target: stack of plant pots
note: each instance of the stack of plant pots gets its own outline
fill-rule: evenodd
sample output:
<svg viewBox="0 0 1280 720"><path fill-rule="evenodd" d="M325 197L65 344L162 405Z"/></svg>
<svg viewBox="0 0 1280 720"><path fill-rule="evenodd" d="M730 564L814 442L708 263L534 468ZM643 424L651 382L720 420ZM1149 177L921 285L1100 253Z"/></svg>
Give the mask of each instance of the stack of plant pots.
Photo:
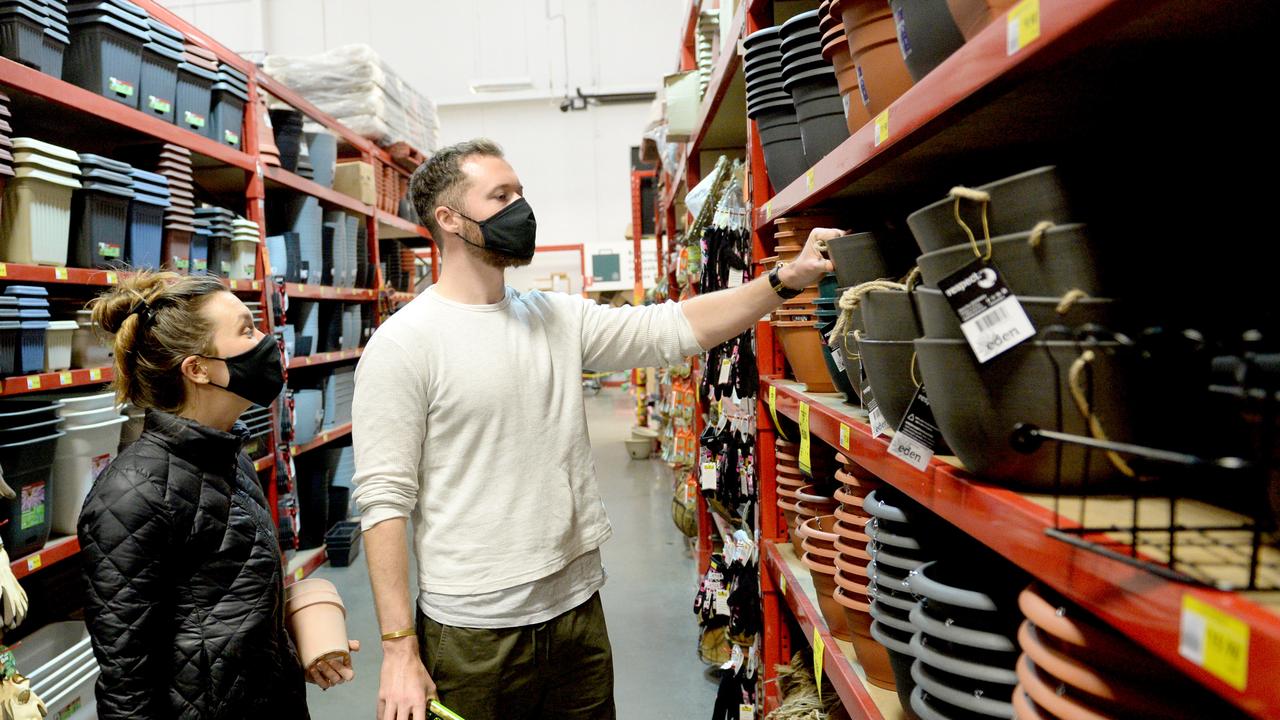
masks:
<svg viewBox="0 0 1280 720"><path fill-rule="evenodd" d="M913 377L914 341L922 335L911 296L906 290L873 290L862 296L859 309L863 329L858 344L859 357L877 403L889 425L896 428L902 420L917 388L917 381Z"/></svg>
<svg viewBox="0 0 1280 720"><path fill-rule="evenodd" d="M774 311L771 322L796 379L805 385L809 392L833 392L835 387L823 356L823 341L818 330L819 320L816 302L820 294L818 284L807 288L798 296L784 302L780 308ZM777 220L778 231L775 235L777 256L765 260L767 269L777 262L790 263L800 254L813 228L831 226L833 217L821 215L801 215Z"/></svg>
<svg viewBox="0 0 1280 720"><path fill-rule="evenodd" d="M182 33L150 17L147 22L149 40L143 47L143 57L140 92L140 109L147 114L161 118L170 123L176 123L175 109L177 100L178 68L184 61L185 45Z"/></svg>
<svg viewBox="0 0 1280 720"><path fill-rule="evenodd" d="M822 344L822 353L828 372L837 392L844 396L846 404L858 405L858 396L845 372L843 351L839 345L833 345L828 339L828 335L835 329L840 311L837 306L839 293L837 277L834 273L828 273L819 283L819 297L814 300L818 319L817 327Z"/></svg>
<svg viewBox="0 0 1280 720"><path fill-rule="evenodd" d="M800 542L800 538L796 533L798 510L796 504L798 500L797 494L800 489L811 483L803 474L798 465L798 444L778 437L775 444L776 459L777 503L785 518L788 532L793 548L798 554L803 552Z"/></svg>
<svg viewBox="0 0 1280 720"><path fill-rule="evenodd" d="M12 165L13 159L12 154L13 142L10 134L12 130L8 120L13 116L9 108L10 98L0 91L0 119L4 124L0 128L0 183L5 178L10 178L14 176Z"/></svg>
<svg viewBox="0 0 1280 720"><path fill-rule="evenodd" d="M165 212L171 203L167 177L133 167L130 173L133 180L134 195L130 202L127 247L128 264L136 269L159 269L162 264L163 231Z"/></svg>
<svg viewBox="0 0 1280 720"><path fill-rule="evenodd" d="M808 169L801 132L792 98L783 86L780 26L763 28L744 39L745 57L744 68L747 91L747 116L756 121L770 183L776 191L790 185Z"/></svg>
<svg viewBox="0 0 1280 720"><path fill-rule="evenodd" d="M870 683L885 689L895 689L896 683L890 658L885 648L871 634L872 621L869 565L871 560L867 527L871 518L864 508L865 497L882 487L882 482L844 456L837 455L837 462L843 466L834 474L840 485L834 496L840 503L834 514L835 547L838 552L835 601L841 606L853 635L852 640L856 656Z"/></svg>
<svg viewBox="0 0 1280 720"><path fill-rule="evenodd" d="M103 0L99 2L82 3L70 8L69 25L72 30L63 70L63 77L70 83L117 101L129 107L138 108L143 46L150 41L147 13L126 0Z"/></svg>
<svg viewBox="0 0 1280 720"><path fill-rule="evenodd" d="M186 37L184 44L183 62L179 65L176 116L176 122L180 126L207 137L212 137L211 109L212 105L212 88L218 77L218 62L215 54Z"/></svg>
<svg viewBox="0 0 1280 720"><path fill-rule="evenodd" d="M833 0L831 12L839 14L842 19L858 85L858 94L869 116L874 118L912 86L913 81L904 61L902 51L898 45L896 26L892 10L884 0Z"/></svg>
<svg viewBox="0 0 1280 720"><path fill-rule="evenodd" d="M42 0L47 14L47 26L44 31L43 38L42 72L56 78L61 79L64 66L65 52L70 43L70 30L68 8L66 0Z"/></svg>
<svg viewBox="0 0 1280 720"><path fill-rule="evenodd" d="M714 67L714 42L716 31L719 26L719 14L718 10L707 9L699 14L696 37L695 57L699 75L699 99L705 96Z"/></svg>
<svg viewBox="0 0 1280 720"><path fill-rule="evenodd" d="M889 278L896 272L883 250L881 240L875 233L863 232L828 240L826 253L835 267L837 290L835 308L838 312L840 300L849 289L870 281ZM856 339L865 333L861 313L855 312L851 315L852 325L846 328L845 338L835 338L839 345L832 349L843 353L844 369L847 384L860 399L862 391L861 366Z"/></svg>
<svg viewBox="0 0 1280 720"><path fill-rule="evenodd" d="M77 267L114 268L128 265L124 250L129 223L129 205L134 196L132 168L129 164L92 154L82 153L80 159L82 189L76 191L72 212L72 235L69 259Z"/></svg>
<svg viewBox="0 0 1280 720"><path fill-rule="evenodd" d="M271 118L264 97L260 92L257 103L257 110L259 119L258 126L258 137L259 152L265 164L277 167L281 167L280 151L275 142Z"/></svg>
<svg viewBox="0 0 1280 720"><path fill-rule="evenodd" d="M237 216L232 211L218 207L202 207L195 210L197 234L193 243L191 269L192 274L205 274L230 278L234 258L231 245L233 234L233 223ZM207 233L202 233L201 221L206 224Z"/></svg>
<svg viewBox="0 0 1280 720"><path fill-rule="evenodd" d="M833 65L844 111L847 129L852 134L870 121L870 115L861 100L857 74L849 47L842 16L834 11L834 0L824 0L819 8L819 17L823 58Z"/></svg>
<svg viewBox="0 0 1280 720"><path fill-rule="evenodd" d="M1157 717L1172 720L1197 720L1203 718L1239 718L1245 715L1193 683L1188 683L1181 673L1045 587L1035 583L1021 592L1017 602L1025 618L1016 636L1022 655L1018 660L1013 705L1018 720L1038 720L1042 718L1084 718L1102 720L1137 717Z"/></svg>
<svg viewBox="0 0 1280 720"><path fill-rule="evenodd" d="M216 141L238 148L242 145L243 124L245 109L249 101L247 82L247 77L237 69L224 63L218 63L217 81L212 87L211 113L212 117L212 130L211 135Z"/></svg>
<svg viewBox="0 0 1280 720"><path fill-rule="evenodd" d="M251 280L256 276L257 257L261 242L260 228L258 224L241 217L236 217L232 222L233 233L232 238L232 255L230 271L228 277L232 279Z"/></svg>
<svg viewBox="0 0 1280 720"><path fill-rule="evenodd" d="M3 205L4 211L0 216L0 256L9 262L66 266L73 191L81 189L79 155L70 149L30 138L14 138L12 142L15 176L5 184Z"/></svg>
<svg viewBox="0 0 1280 720"><path fill-rule="evenodd" d="M1076 435L1091 435L1090 424L1072 401L1071 367L1086 358L1091 412L1111 440L1134 441L1143 406L1125 399L1134 386L1136 358L1115 340L1077 340L1075 330L1088 325L1100 330L1123 330L1122 304L1110 298L1103 249L1093 242L1089 226L1077 222L1083 214L1058 169L1046 166L976 188L990 199L984 202L949 197L912 214L907 221L923 254L918 259L924 284L914 292L923 334L914 344L920 376L927 388L935 419L946 441L968 469L994 482L1029 489L1051 489L1060 476L1062 490L1082 489L1086 481L1102 483L1119 478L1121 471L1104 456L1069 444L1024 455L1011 447L1009 437L1016 423L1027 423ZM990 262L1017 299L1039 334L980 364L938 283L989 252ZM956 220L956 212L976 235L975 242ZM982 235L984 212L991 237L990 246Z"/></svg>
<svg viewBox="0 0 1280 720"><path fill-rule="evenodd" d="M296 171L302 140L303 114L293 108L278 108L270 111L271 123L274 132L275 144L279 151L281 167L291 172Z"/></svg>
<svg viewBox="0 0 1280 720"><path fill-rule="evenodd" d="M185 273L190 270L192 236L195 231L195 189L190 150L176 145L166 144L160 154L155 171L167 179L170 191L170 207L166 209L164 219L164 235L162 253L163 266L167 269Z"/></svg>
<svg viewBox="0 0 1280 720"><path fill-rule="evenodd" d="M818 9L794 16L780 27L780 33L783 68L783 87L791 95L802 137L806 161L810 166L814 165L848 138L849 132L834 70L823 58Z"/></svg>

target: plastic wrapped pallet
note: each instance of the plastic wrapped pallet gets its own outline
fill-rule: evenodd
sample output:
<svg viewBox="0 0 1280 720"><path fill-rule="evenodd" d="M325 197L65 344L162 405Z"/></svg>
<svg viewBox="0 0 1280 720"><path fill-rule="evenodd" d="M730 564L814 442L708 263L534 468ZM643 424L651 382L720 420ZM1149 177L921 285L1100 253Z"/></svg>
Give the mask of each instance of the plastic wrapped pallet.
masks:
<svg viewBox="0 0 1280 720"><path fill-rule="evenodd" d="M368 45L353 44L308 57L268 56L263 66L268 74L298 92L324 112L336 118L352 130L382 146L403 142L429 154L438 148L439 123L435 104L404 82Z"/></svg>

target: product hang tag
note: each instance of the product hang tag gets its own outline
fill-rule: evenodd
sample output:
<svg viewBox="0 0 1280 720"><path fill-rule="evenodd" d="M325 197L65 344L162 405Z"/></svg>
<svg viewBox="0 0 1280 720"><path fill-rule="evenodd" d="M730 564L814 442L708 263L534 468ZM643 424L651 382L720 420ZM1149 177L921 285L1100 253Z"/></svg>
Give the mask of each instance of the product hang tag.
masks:
<svg viewBox="0 0 1280 720"><path fill-rule="evenodd" d="M732 369L732 362L730 358L724 358L721 362L719 375L717 384L722 385L729 383Z"/></svg>
<svg viewBox="0 0 1280 720"><path fill-rule="evenodd" d="M870 427L873 438L881 436L889 427L879 407L867 378L864 367L859 360L859 376L860 384L863 389L862 399L864 407L868 412Z"/></svg>
<svg viewBox="0 0 1280 720"><path fill-rule="evenodd" d="M730 610L728 602L729 594L728 590L722 588L715 592L715 608L717 616L730 616Z"/></svg>
<svg viewBox="0 0 1280 720"><path fill-rule="evenodd" d="M714 462L704 462L701 467L701 488L704 490L709 490L713 491L717 489L718 477L717 464Z"/></svg>
<svg viewBox="0 0 1280 720"><path fill-rule="evenodd" d="M923 385L916 392L890 445L889 453L919 470L924 471L933 457L940 435Z"/></svg>
<svg viewBox="0 0 1280 720"><path fill-rule="evenodd" d="M740 704L739 711L739 720L754 720L755 712L755 706L751 704L747 704Z"/></svg>
<svg viewBox="0 0 1280 720"><path fill-rule="evenodd" d="M959 318L962 331L978 361L983 363L1035 336L1036 331L1022 306L1005 283L996 266L977 258L963 268L940 281L939 288Z"/></svg>
<svg viewBox="0 0 1280 720"><path fill-rule="evenodd" d="M831 348L831 357L834 365L835 365L839 372L843 373L846 371L846 367L842 351L838 348Z"/></svg>

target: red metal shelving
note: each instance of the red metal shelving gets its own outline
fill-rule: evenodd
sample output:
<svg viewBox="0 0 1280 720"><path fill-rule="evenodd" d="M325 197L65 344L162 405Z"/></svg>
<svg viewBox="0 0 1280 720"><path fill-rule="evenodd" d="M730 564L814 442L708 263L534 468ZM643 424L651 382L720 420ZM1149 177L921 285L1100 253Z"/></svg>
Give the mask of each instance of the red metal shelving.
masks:
<svg viewBox="0 0 1280 720"><path fill-rule="evenodd" d="M286 294L291 298L322 300L375 301L378 297L378 290L363 288L342 288L327 286L287 283L286 288Z"/></svg>
<svg viewBox="0 0 1280 720"><path fill-rule="evenodd" d="M363 347L351 350L336 351L292 358L288 366L290 370L308 367L314 367L344 362L357 359L362 355Z"/></svg>
<svg viewBox="0 0 1280 720"><path fill-rule="evenodd" d="M81 550L76 536L69 536L49 540L41 550L23 557L11 561L10 566L15 578L21 579L39 570L74 556Z"/></svg>
<svg viewBox="0 0 1280 720"><path fill-rule="evenodd" d="M375 210L374 214L380 226L379 237L386 239L398 239L411 247L425 247L431 243L432 239L430 232L426 227L415 224L396 215L380 210Z"/></svg>
<svg viewBox="0 0 1280 720"><path fill-rule="evenodd" d="M287 587L308 577L327 562L327 549L322 546L313 550L300 552L288 563L287 570L284 580L284 586Z"/></svg>
<svg viewBox="0 0 1280 720"><path fill-rule="evenodd" d="M1280 717L1280 686L1273 682L1274 669L1280 666L1280 613L1255 601L1255 594L1221 592L1169 581L1153 574L1051 538L1043 532L1054 525L1054 513L1016 492L990 485L937 458L926 471L918 471L887 453L888 440L871 437L868 425L845 412L833 395L809 395L793 382L762 377L762 388L776 387L778 414L798 421L800 403L808 403L810 435L824 441L970 535L1040 579L1182 671L1249 712L1262 717ZM1245 624L1247 630L1247 684L1241 691L1178 654L1185 599L1189 597ZM847 446L841 442L842 432L848 436Z"/></svg>
<svg viewBox="0 0 1280 720"><path fill-rule="evenodd" d="M738 53L738 39L742 37L748 11L747 2L742 2L735 14L731 27L721 30L734 39L723 48L710 78L707 90L702 99L692 135L689 140L687 152L691 154L698 152L717 116L741 65L741 57Z"/></svg>
<svg viewBox="0 0 1280 720"><path fill-rule="evenodd" d="M327 444L332 441L346 436L351 434L352 428L352 424L348 423L330 430L319 433L312 441L303 445L295 446L291 447L290 452L294 457Z"/></svg>
<svg viewBox="0 0 1280 720"><path fill-rule="evenodd" d="M328 205L338 207L363 216L370 216L373 212L373 208L345 194L319 184L279 167L264 164L263 171L265 177L269 182L268 187L273 183L317 198Z"/></svg>
<svg viewBox="0 0 1280 720"><path fill-rule="evenodd" d="M114 381L114 372L111 367L104 368L83 369L9 377L0 380L0 398L23 394L104 384Z"/></svg>

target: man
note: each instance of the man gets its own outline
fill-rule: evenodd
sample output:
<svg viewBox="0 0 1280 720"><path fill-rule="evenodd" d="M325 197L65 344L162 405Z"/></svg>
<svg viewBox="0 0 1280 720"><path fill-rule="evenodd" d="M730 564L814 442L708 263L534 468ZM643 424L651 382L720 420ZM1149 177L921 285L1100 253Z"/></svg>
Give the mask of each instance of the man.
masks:
<svg viewBox="0 0 1280 720"><path fill-rule="evenodd" d="M612 655L598 593L605 579L598 549L612 532L598 492L586 423L581 381L582 367L603 371L674 364L736 336L832 267L814 248L816 239L840 236L840 230L815 230L797 261L743 287L658 306L613 309L563 294L517 293L504 285L504 268L529 264L535 248L535 221L519 179L497 145L485 139L443 148L414 173L411 184L412 201L447 260L438 283L387 321L372 338L357 369L354 408L355 498L362 512L369 567L384 649L378 716L381 720L425 720L425 703L435 697L467 720L614 719ZM412 515L419 591L416 609L411 605L406 530Z"/></svg>

